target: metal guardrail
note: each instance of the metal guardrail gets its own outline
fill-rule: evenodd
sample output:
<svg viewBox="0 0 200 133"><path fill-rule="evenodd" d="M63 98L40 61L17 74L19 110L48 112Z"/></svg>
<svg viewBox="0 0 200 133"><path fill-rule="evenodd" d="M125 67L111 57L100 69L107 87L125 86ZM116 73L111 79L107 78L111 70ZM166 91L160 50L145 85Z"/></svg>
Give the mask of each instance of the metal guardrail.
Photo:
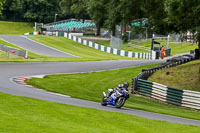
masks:
<svg viewBox="0 0 200 133"><path fill-rule="evenodd" d="M186 107L200 110L200 92L191 91L178 89L166 86L158 83L147 81L148 78L154 73L158 70L176 66L181 64L186 63L192 60L197 59L195 55L196 54L187 54L169 59L164 63L158 66L150 68L144 69L142 71L136 78L133 78L132 87L134 93L137 93L141 95L153 98L160 101L172 104Z"/></svg>
<svg viewBox="0 0 200 133"><path fill-rule="evenodd" d="M10 53L14 54L18 56L20 56L26 58L27 58L27 51L20 50L16 48L14 48L0 44L0 50Z"/></svg>

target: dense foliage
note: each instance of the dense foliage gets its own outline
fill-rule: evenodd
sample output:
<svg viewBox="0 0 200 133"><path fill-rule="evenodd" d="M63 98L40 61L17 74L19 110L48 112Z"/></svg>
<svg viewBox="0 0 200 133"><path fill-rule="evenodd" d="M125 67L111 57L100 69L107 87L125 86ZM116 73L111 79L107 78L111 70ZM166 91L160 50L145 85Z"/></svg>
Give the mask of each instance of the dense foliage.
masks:
<svg viewBox="0 0 200 133"><path fill-rule="evenodd" d="M114 36L115 32L116 25L122 25L122 35L126 34L125 30L127 25L128 25L135 20L139 20L142 18L148 18L148 28L154 32L161 34L167 34L172 32L183 33L189 31L193 32L196 36L196 38L200 43L200 16L199 18L200 10L200 0L33 0L0 0L0 9L2 10L3 16L2 18L14 20L30 21L43 22L45 23L54 21L55 14L58 14L57 20L67 19L71 18L84 19L92 19L96 23L97 29L97 35L99 35L102 27L104 26L111 31ZM1 9L3 4L3 10Z"/></svg>
<svg viewBox="0 0 200 133"><path fill-rule="evenodd" d="M165 0L165 9L167 13L167 22L172 25L173 25L173 31L180 32L185 32L189 31L193 32L196 36L196 39L199 45L199 51L200 49L200 16L199 18L200 10L200 1L198 0Z"/></svg>
<svg viewBox="0 0 200 133"><path fill-rule="evenodd" d="M0 15L1 13L2 7L5 2L5 0L0 0Z"/></svg>
<svg viewBox="0 0 200 133"><path fill-rule="evenodd" d="M5 4L4 5L3 11L2 11L5 18L5 19L16 20L26 21L30 21L35 22L33 21L40 22L52 22L54 19L55 13L57 13L60 11L59 4L59 0L21 0L7 0Z"/></svg>

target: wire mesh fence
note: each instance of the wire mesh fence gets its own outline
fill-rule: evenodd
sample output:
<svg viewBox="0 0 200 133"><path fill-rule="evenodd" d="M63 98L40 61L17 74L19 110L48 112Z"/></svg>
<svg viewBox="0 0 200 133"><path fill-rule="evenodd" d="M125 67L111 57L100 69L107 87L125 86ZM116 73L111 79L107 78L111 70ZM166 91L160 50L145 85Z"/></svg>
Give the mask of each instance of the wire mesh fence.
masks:
<svg viewBox="0 0 200 133"><path fill-rule="evenodd" d="M119 38L117 38L113 36L111 36L110 41L110 46L111 48L115 48L121 50L122 49L123 41Z"/></svg>

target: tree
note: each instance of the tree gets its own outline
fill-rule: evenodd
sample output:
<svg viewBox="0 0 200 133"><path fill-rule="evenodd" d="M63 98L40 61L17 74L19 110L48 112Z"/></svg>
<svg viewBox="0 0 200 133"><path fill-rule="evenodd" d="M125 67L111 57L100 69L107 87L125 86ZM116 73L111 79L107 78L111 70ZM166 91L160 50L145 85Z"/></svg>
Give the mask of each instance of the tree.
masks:
<svg viewBox="0 0 200 133"><path fill-rule="evenodd" d="M108 10L107 17L106 22L105 22L108 28L112 31L112 35L115 36L116 25L120 23L121 21L120 10L118 6L120 4L120 0L110 0L106 8L107 12Z"/></svg>
<svg viewBox="0 0 200 133"><path fill-rule="evenodd" d="M26 5L25 9L24 18L30 21L45 22L52 22L54 19L55 14L58 14L59 12L59 0L33 0L35 1L31 0L25 0L26 3L24 4Z"/></svg>
<svg viewBox="0 0 200 133"><path fill-rule="evenodd" d="M71 7L73 5L72 1L73 3L73 0L61 0L59 4L61 8L62 13L64 14L71 15L72 14Z"/></svg>
<svg viewBox="0 0 200 133"><path fill-rule="evenodd" d="M0 14L1 16L1 12L3 8L2 9L4 2L5 4L6 0L0 0Z"/></svg>
<svg viewBox="0 0 200 133"><path fill-rule="evenodd" d="M12 0L10 1L8 0L8 3L11 5L8 6L10 13L11 11L14 19L15 21L16 17L19 19L24 19L24 14L26 11L25 12L26 7L26 3L28 3L24 0Z"/></svg>
<svg viewBox="0 0 200 133"><path fill-rule="evenodd" d="M165 9L168 15L167 20L169 24L174 26L173 29L173 31L178 32L185 32L193 30L197 31L196 32L196 38L198 43L199 49L200 52L200 16L199 18L200 10L200 1L198 0L166 0L165 3Z"/></svg>
<svg viewBox="0 0 200 133"><path fill-rule="evenodd" d="M123 29L123 34L127 34L126 33L125 27L132 22L132 20L141 18L145 16L144 0L110 0L110 1L107 7L108 13L108 20L107 18L106 22L109 27L113 32L113 35L115 35L115 26L118 25L122 25Z"/></svg>
<svg viewBox="0 0 200 133"><path fill-rule="evenodd" d="M59 7L59 0L22 0L7 0L4 7L3 14L8 18L12 18L10 17L12 14L14 20L16 19L28 21L46 22L52 22L56 13L58 14L60 10Z"/></svg>
<svg viewBox="0 0 200 133"><path fill-rule="evenodd" d="M87 10L88 5L86 4L88 4L88 0L61 0L60 4L61 10L63 14L67 14L71 16L74 16L79 19L88 19L89 17Z"/></svg>
<svg viewBox="0 0 200 133"><path fill-rule="evenodd" d="M88 13L93 21L96 23L97 31L97 35L100 35L101 29L101 28L103 25L106 19L107 10L106 9L106 5L108 4L108 0L89 0L88 3L88 9L87 7Z"/></svg>
<svg viewBox="0 0 200 133"><path fill-rule="evenodd" d="M15 17L15 12L11 11L10 8L12 4L13 0L6 0L6 1L3 6L2 15L6 17L7 20L11 19Z"/></svg>
<svg viewBox="0 0 200 133"><path fill-rule="evenodd" d="M173 28L169 26L166 20L167 16L167 13L165 9L165 5L164 1L166 0L146 0L145 5L146 13L148 18L149 28L150 26L153 30L155 32L159 34L167 34L169 33L171 28Z"/></svg>

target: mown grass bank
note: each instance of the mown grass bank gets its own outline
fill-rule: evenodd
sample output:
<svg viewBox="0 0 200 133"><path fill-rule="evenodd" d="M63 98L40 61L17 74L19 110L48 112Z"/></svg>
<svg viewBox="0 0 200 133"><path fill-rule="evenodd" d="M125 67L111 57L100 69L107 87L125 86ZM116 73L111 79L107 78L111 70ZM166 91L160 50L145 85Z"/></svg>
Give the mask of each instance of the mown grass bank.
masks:
<svg viewBox="0 0 200 133"><path fill-rule="evenodd" d="M0 33L0 35L23 35L25 33L29 32L33 32L33 30L34 24L32 23L22 22L18 22L4 21L0 21L0 30L1 28Z"/></svg>
<svg viewBox="0 0 200 133"><path fill-rule="evenodd" d="M106 60L111 59L129 59L131 58L119 56L118 55L110 54L109 53L100 51L93 48L88 47L73 41L64 37L60 37L44 36L38 36L40 37L34 36L36 37L31 37L29 38L35 41L39 42L46 45L60 50L82 58L93 59L95 60L96 59Z"/></svg>
<svg viewBox="0 0 200 133"><path fill-rule="evenodd" d="M158 71L151 76L148 80L159 83L169 86L181 89L189 90L200 91L200 60L197 60L184 64L178 66L165 69L161 70Z"/></svg>
<svg viewBox="0 0 200 133"><path fill-rule="evenodd" d="M75 133L79 132L84 133L103 133L107 132L112 133L148 133L184 133L199 133L200 127L194 126L184 125L165 122L146 119L134 116L121 113L116 113L112 112L102 111L94 109L78 107L55 103L39 100L28 98L9 95L1 93L0 94L0 132L5 132L14 133L18 132L23 133L39 133L43 132L64 133ZM168 130L162 130L166 128Z"/></svg>
<svg viewBox="0 0 200 133"><path fill-rule="evenodd" d="M157 65L153 64L155 65L149 65L138 67L122 69L109 71L97 72L89 73L73 74L51 75L45 76L45 78L41 79L31 79L29 83L27 84L30 84L36 87L50 91L51 91L68 95L76 98L88 100L92 101L101 102L102 96L103 98L102 92L105 91L107 92L107 89L116 87L117 85L126 81L127 81L131 83L132 78L137 76L141 71L144 68L152 67ZM200 112L198 111L188 109L176 106L160 103L152 100L137 96L132 95L125 104L126 107L137 109L154 112L171 115L200 120Z"/></svg>

